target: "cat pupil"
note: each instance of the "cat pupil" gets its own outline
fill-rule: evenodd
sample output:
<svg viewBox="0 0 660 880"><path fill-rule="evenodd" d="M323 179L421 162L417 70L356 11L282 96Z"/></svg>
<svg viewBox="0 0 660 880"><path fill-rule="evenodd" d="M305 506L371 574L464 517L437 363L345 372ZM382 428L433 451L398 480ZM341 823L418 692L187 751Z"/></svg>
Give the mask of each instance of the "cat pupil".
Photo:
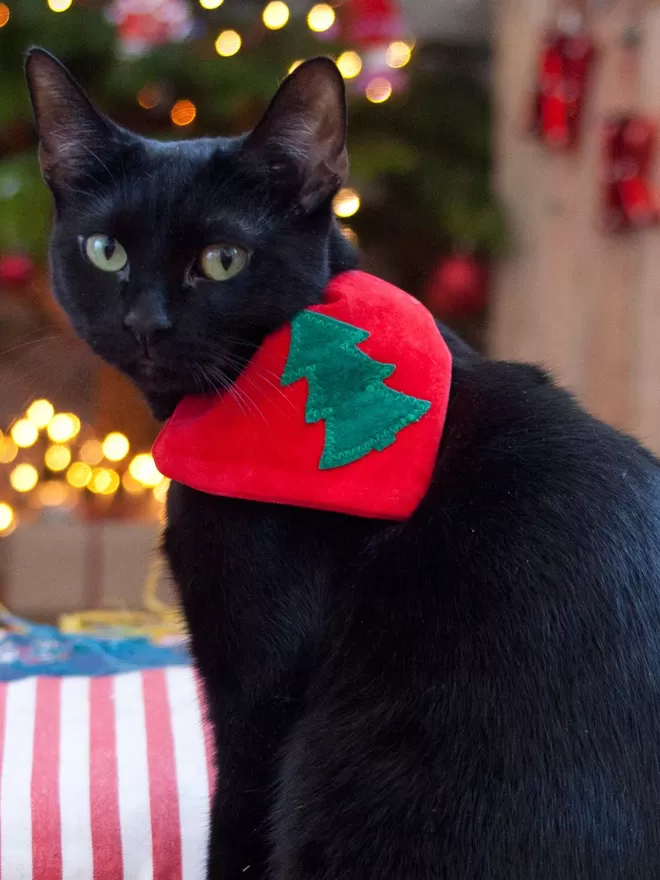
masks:
<svg viewBox="0 0 660 880"><path fill-rule="evenodd" d="M104 244L104 255L106 260L110 261L115 253L116 249L115 243L111 238Z"/></svg>
<svg viewBox="0 0 660 880"><path fill-rule="evenodd" d="M228 249L222 249L220 256L220 260L224 270L228 271L233 263L234 255L232 251Z"/></svg>

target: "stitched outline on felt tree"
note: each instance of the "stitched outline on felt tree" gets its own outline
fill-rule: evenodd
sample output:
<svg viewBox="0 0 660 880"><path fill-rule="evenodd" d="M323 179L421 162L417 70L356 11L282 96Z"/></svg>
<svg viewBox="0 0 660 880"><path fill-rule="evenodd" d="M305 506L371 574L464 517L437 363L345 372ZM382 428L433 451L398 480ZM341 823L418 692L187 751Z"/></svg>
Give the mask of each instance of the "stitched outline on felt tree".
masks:
<svg viewBox="0 0 660 880"><path fill-rule="evenodd" d="M395 442L398 432L421 418L430 408L430 402L396 391L383 383L395 372L395 365L376 361L356 347L370 336L369 332L337 319L313 311L303 311L292 320L290 349L281 382L284 387L302 378L307 378L308 390L305 418L308 425L325 420L325 442L318 469L329 469L352 463L373 451L381 451Z"/></svg>

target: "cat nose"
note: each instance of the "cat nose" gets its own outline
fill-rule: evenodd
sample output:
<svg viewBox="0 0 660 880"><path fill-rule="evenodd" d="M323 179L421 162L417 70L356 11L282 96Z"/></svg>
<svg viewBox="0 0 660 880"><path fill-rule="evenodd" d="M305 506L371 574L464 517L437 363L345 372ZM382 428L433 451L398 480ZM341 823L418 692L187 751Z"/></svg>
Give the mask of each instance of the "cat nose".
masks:
<svg viewBox="0 0 660 880"><path fill-rule="evenodd" d="M148 355L157 337L171 328L172 324L164 309L158 304L152 304L136 303L127 313L124 318L124 326L131 331Z"/></svg>

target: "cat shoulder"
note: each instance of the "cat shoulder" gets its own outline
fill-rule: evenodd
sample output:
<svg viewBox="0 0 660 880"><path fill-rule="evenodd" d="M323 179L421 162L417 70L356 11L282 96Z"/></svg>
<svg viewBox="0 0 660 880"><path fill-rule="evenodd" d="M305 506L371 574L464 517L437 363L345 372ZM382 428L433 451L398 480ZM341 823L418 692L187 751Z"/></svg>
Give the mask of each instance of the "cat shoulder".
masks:
<svg viewBox="0 0 660 880"><path fill-rule="evenodd" d="M590 415L567 390L560 387L545 370L528 364L489 360L464 347L453 350L453 373L451 395L439 461L440 476L454 483L457 475L485 500L515 507L520 503L529 511L552 511L566 522L583 516L592 521L614 516L629 520L629 527L643 519L648 526L660 527L660 469L658 459L637 441Z"/></svg>

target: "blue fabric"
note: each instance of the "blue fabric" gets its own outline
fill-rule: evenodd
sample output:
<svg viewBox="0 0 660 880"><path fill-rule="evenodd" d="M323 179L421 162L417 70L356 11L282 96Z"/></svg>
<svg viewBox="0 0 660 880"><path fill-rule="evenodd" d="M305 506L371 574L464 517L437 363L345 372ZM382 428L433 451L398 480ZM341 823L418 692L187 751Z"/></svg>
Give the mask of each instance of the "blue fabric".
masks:
<svg viewBox="0 0 660 880"><path fill-rule="evenodd" d="M0 681L8 681L35 675L62 676L80 675L96 676L176 665L190 665L191 659L183 640L170 645L156 644L144 637L130 637L109 634L105 637L82 634L65 634L52 626L33 624L5 613L0 613Z"/></svg>

